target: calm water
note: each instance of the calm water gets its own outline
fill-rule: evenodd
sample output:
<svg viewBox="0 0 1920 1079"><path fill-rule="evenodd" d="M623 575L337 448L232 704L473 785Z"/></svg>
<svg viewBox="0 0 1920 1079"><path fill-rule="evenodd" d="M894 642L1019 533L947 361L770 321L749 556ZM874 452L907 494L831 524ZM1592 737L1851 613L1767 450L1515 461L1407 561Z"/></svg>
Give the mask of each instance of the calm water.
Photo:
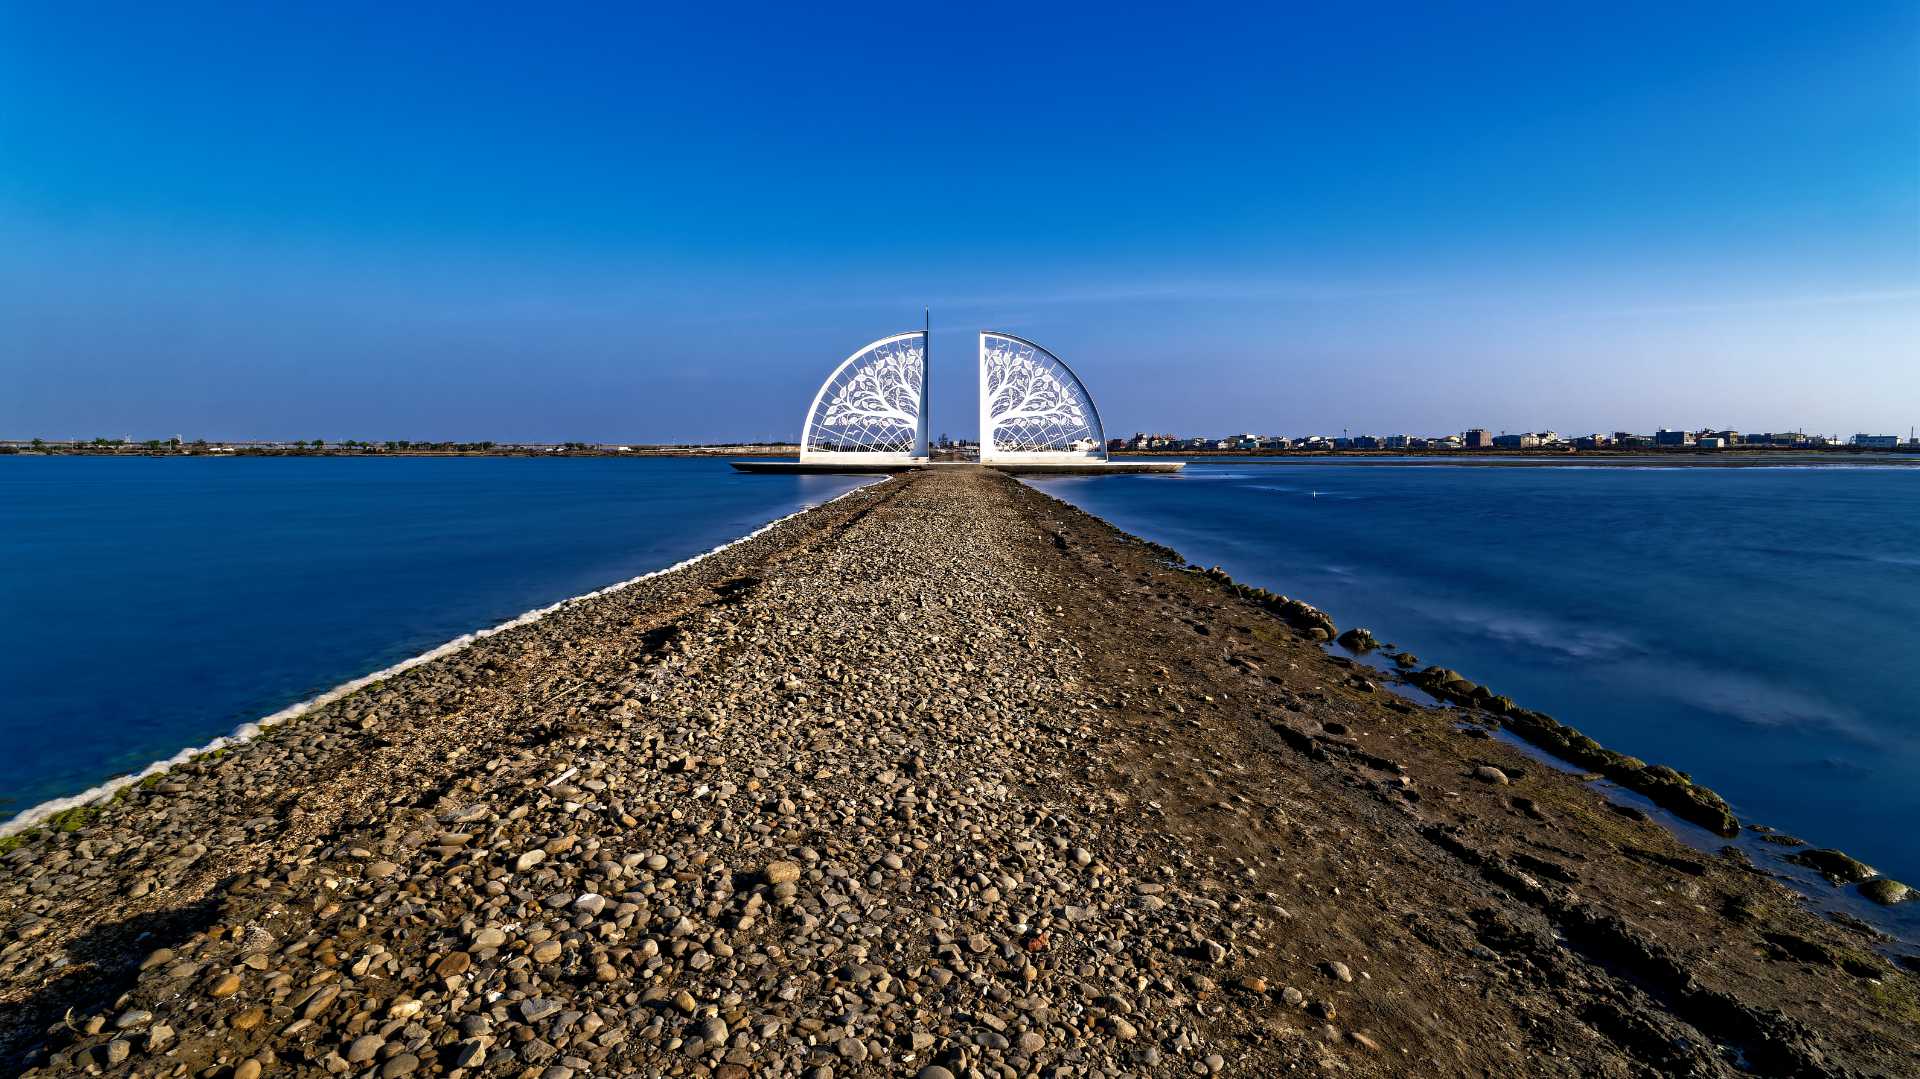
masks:
<svg viewBox="0 0 1920 1079"><path fill-rule="evenodd" d="M1920 884L1920 752L1920 471L1904 469L1492 468L1193 463L1182 475L1054 479L1036 485L1200 563L1321 606L1344 628L1356 625L1582 729L1611 748L1681 768L1725 795L1744 819L1847 850L1895 877Z"/></svg>
<svg viewBox="0 0 1920 1079"><path fill-rule="evenodd" d="M348 680L530 610L683 560L860 484L855 478L739 476L722 461L695 459L141 459L0 457L0 767L0 820L51 797L77 793L116 773L133 771Z"/></svg>

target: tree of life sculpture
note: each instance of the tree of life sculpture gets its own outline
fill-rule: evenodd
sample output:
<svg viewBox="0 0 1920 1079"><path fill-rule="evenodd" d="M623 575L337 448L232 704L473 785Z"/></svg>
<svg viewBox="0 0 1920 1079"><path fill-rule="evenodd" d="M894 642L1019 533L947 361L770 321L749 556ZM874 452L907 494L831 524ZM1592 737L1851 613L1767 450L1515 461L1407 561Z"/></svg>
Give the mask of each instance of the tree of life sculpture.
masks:
<svg viewBox="0 0 1920 1079"><path fill-rule="evenodd" d="M1069 367L1042 347L1007 334L982 331L980 343L981 460L1105 460L1107 456L1102 425L1089 392Z"/></svg>
<svg viewBox="0 0 1920 1079"><path fill-rule="evenodd" d="M801 461L857 460L874 463L916 462L927 459L926 390L926 332L912 331L875 341L843 361L823 384L808 410L801 445Z"/></svg>

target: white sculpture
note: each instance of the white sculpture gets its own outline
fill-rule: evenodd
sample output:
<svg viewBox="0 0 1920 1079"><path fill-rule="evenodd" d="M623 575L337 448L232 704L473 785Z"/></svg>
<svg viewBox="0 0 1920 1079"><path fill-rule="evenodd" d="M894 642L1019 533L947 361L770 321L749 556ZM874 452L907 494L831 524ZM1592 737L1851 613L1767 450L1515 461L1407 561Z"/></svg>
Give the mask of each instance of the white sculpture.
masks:
<svg viewBox="0 0 1920 1079"><path fill-rule="evenodd" d="M981 462L1078 462L1108 460L1103 429L1092 398L1081 381L1064 362L1040 346L1005 333L982 331L980 335L980 400Z"/></svg>
<svg viewBox="0 0 1920 1079"><path fill-rule="evenodd" d="M928 460L927 409L927 331L912 331L874 341L843 361L821 387L810 406L804 423L800 454L801 462L919 463Z"/></svg>

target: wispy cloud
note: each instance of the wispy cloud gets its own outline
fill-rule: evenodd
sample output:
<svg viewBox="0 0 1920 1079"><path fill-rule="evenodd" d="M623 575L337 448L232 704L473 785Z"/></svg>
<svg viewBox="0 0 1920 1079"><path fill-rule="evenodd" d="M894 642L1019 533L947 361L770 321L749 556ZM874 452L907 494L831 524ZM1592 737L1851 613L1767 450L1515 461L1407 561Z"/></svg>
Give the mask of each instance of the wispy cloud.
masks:
<svg viewBox="0 0 1920 1079"><path fill-rule="evenodd" d="M859 311L916 313L923 304L931 307L936 317L990 315L1003 329L1015 329L1041 312L1061 308L1169 304L1356 305L1440 314L1450 318L1584 318L1603 322L1658 316L1920 304L1920 288L1909 287L1783 294L1664 303L1604 302L1605 288L1571 292L1564 287L1533 288L1511 281L1485 283L1484 287L1464 287L1458 282L1253 279L1237 281L1208 279L1120 281L982 292L930 290L917 296L848 284L819 289L803 288L745 305L740 312L723 315L704 313L694 320L668 315L676 324L764 322L790 325L797 314ZM661 295L641 291L630 296L628 307L659 306Z"/></svg>
<svg viewBox="0 0 1920 1079"><path fill-rule="evenodd" d="M1192 302L1234 302L1323 303L1370 299L1407 298L1428 294L1426 288L1397 285L1390 286L1332 282L1252 280L1245 281L1186 281L1122 282L999 293L951 294L936 297L935 303L957 307L1048 306L1113 303Z"/></svg>
<svg viewBox="0 0 1920 1079"><path fill-rule="evenodd" d="M935 307L973 308L1038 307L1123 303L1188 302L1329 304L1371 301L1422 304L1442 304L1451 309L1540 311L1544 306L1565 310L1569 305L1565 296L1530 294L1523 288L1495 285L1469 291L1433 284L1381 284L1329 281L1272 280L1224 281L1131 282L999 293L939 295L931 300ZM1881 305L1920 304L1920 286L1775 295L1602 307L1597 313L1621 317L1656 314L1706 314L1726 312Z"/></svg>
<svg viewBox="0 0 1920 1079"><path fill-rule="evenodd" d="M1159 281L1125 282L993 292L931 291L916 295L863 290L850 284L823 293L799 292L755 304L738 314L702 317L696 321L710 324L790 320L797 311L818 312L838 311L913 312L927 305L937 316L981 312L993 314L1000 329L1016 329L1022 318L1010 313L1060 307L1168 303L1290 303L1305 304L1422 298L1437 295L1424 287L1255 280L1243 282L1199 281Z"/></svg>
<svg viewBox="0 0 1920 1079"><path fill-rule="evenodd" d="M1754 310L1769 310L1913 303L1920 303L1920 288L1896 288L1846 292L1781 295L1733 300L1641 305L1615 309L1613 313L1624 315L1657 314L1688 314Z"/></svg>

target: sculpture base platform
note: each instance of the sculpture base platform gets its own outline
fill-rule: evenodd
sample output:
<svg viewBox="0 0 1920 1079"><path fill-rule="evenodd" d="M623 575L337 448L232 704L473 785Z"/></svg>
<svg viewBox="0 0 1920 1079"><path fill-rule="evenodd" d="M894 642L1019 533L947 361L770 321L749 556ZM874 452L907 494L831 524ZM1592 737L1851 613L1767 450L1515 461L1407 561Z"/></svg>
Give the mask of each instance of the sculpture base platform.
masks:
<svg viewBox="0 0 1920 1079"><path fill-rule="evenodd" d="M1101 475L1124 474L1159 474L1176 473L1184 469L1185 461L1108 461L1028 463L997 461L985 464L984 467L1015 475Z"/></svg>
<svg viewBox="0 0 1920 1079"><path fill-rule="evenodd" d="M1026 475L1071 475L1162 474L1179 472L1185 465L1184 461L1051 462L1047 463L994 462L983 466L975 462L883 463L837 462L806 462L790 460L741 460L729 462L733 468L744 473L777 474L812 474L859 475L888 474L931 468L990 468L1011 474Z"/></svg>
<svg viewBox="0 0 1920 1079"><path fill-rule="evenodd" d="M905 462L885 463L833 462L806 462L791 460L741 460L729 462L734 469L746 473L859 475L900 473L928 467L926 463Z"/></svg>

